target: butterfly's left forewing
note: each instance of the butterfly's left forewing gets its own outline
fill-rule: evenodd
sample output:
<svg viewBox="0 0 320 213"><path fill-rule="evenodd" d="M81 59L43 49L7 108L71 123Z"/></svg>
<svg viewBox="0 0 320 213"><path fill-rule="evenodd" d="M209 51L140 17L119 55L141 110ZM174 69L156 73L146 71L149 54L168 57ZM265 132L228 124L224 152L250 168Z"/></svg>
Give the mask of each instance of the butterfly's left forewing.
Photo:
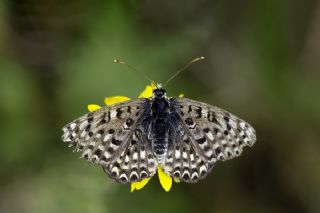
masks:
<svg viewBox="0 0 320 213"><path fill-rule="evenodd" d="M156 167L151 165L153 163L147 163L154 161L154 157L148 159L146 150L152 150L146 144L150 144L145 136L145 129L141 125L141 121L147 109L149 108L149 99L135 99L137 100L127 101L117 104L99 109L93 112L88 113L66 125L63 129L64 133L61 139L78 152L83 152L82 157L90 162L98 164L102 166L109 176L119 182L124 183L133 182L152 175L156 172ZM146 163L137 163L141 160ZM145 164L146 169L142 168Z"/></svg>

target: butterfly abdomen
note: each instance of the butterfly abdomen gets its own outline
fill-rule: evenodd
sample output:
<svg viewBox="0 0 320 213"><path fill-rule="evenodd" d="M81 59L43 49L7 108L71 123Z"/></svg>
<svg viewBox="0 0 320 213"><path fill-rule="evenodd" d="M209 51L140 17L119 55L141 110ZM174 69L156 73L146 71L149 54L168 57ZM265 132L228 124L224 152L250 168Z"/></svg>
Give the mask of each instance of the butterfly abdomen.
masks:
<svg viewBox="0 0 320 213"><path fill-rule="evenodd" d="M155 98L155 99L152 105L152 126L151 130L153 137L152 136L153 142L153 149L154 153L157 158L157 159L160 163L164 158L167 151L169 135L169 131L168 118L169 114L168 112L169 108L169 104L166 98L164 97L162 98Z"/></svg>
<svg viewBox="0 0 320 213"><path fill-rule="evenodd" d="M153 149L155 150L153 150L159 162L161 162L165 156L165 155L167 151L169 135L168 132L168 126L165 120L160 119L162 120L157 119L159 120L155 120L154 128L154 132Z"/></svg>

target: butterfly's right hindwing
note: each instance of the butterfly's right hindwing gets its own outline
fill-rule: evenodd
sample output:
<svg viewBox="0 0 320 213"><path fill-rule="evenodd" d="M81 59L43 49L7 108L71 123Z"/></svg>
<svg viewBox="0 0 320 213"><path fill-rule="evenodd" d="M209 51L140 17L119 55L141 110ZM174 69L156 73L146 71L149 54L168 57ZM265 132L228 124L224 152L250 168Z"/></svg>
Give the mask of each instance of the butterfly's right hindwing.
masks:
<svg viewBox="0 0 320 213"><path fill-rule="evenodd" d="M179 180L190 183L194 183L203 178L213 169L215 161L208 161L203 157L199 153L195 148L192 143L190 138L186 131L182 128L182 124L177 120L175 124L177 129L171 131L168 149L166 157L162 163L161 166L164 172L170 176Z"/></svg>

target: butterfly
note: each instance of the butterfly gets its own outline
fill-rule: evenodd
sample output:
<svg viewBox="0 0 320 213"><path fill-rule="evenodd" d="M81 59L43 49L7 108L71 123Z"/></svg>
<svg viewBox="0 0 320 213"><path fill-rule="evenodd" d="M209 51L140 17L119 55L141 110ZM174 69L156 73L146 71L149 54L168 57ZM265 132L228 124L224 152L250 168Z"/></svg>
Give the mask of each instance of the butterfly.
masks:
<svg viewBox="0 0 320 213"><path fill-rule="evenodd" d="M82 157L92 163L100 165L110 178L120 183L134 183L153 176L156 172L158 165L169 176L184 182L193 183L206 177L212 170L218 161L225 161L240 156L245 146L252 146L256 140L256 132L250 124L230 113L220 108L205 103L182 97L167 97L166 92L160 83L152 92L152 98L141 98L134 100L130 100L101 108L80 117L63 127L62 140L67 143L77 152L82 152Z"/></svg>

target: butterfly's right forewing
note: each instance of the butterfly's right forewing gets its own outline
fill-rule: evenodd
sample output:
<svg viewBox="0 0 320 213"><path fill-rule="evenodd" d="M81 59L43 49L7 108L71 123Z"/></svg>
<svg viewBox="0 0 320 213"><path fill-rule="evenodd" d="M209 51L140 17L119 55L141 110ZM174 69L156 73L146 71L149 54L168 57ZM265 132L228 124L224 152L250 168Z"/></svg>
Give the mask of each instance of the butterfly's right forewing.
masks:
<svg viewBox="0 0 320 213"><path fill-rule="evenodd" d="M246 122L232 114L220 108L186 98L177 98L172 100L173 105L175 103L175 107L183 124L185 130L189 135L195 149L200 154L210 162L218 160L227 160L239 156L242 152L243 146L252 146L256 140L255 130Z"/></svg>

